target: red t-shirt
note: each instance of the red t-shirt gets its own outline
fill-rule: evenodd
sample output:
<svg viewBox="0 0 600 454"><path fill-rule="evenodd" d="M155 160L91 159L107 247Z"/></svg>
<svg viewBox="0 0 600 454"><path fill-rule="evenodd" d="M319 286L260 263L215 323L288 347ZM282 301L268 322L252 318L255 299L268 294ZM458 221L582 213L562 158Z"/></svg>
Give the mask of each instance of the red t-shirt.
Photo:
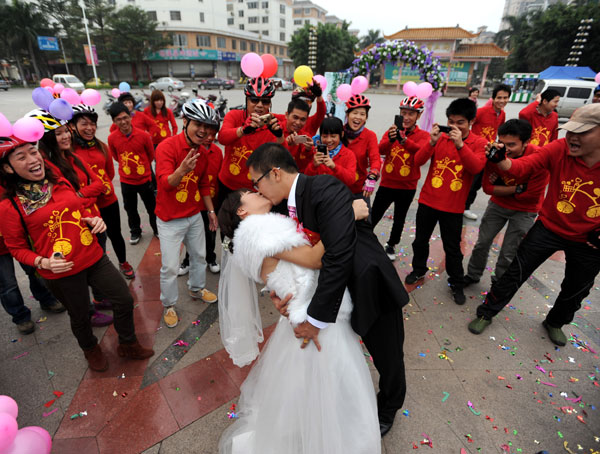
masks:
<svg viewBox="0 0 600 454"><path fill-rule="evenodd" d="M538 213L541 208L549 178L549 173L545 170L540 170L530 177L517 179L506 172L501 171L494 163L487 161L484 170L484 174L482 180L482 186L485 193L491 195L491 201L501 207L512 210L525 212ZM512 186L527 183L527 188L523 193L506 196L493 195L494 185L490 180L490 176L495 179L500 178L503 182L505 186ZM523 155L517 159L521 159L534 153L539 149L532 145L528 145Z"/></svg>
<svg viewBox="0 0 600 454"><path fill-rule="evenodd" d="M134 185L141 185L151 180L151 164L154 159L154 147L150 135L144 131L138 129L134 127L128 137L119 130L117 130L109 135L108 140L109 148L113 158L119 165L118 169L120 180L123 183Z"/></svg>
<svg viewBox="0 0 600 454"><path fill-rule="evenodd" d="M209 148L203 148L202 152L206 155L208 162L208 169L207 169L210 188L210 196L213 201L213 206L217 197L218 191L217 177L223 161L223 151L216 144L212 143ZM205 205L203 199L200 199L201 212L207 210Z"/></svg>
<svg viewBox="0 0 600 454"><path fill-rule="evenodd" d="M132 120L131 121L133 127L144 131L150 134L151 138L158 134L160 135L159 127L155 124L154 120L148 115L141 111L133 110L135 111L130 112ZM117 124L113 123L110 127L109 132L112 133L118 130Z"/></svg>
<svg viewBox="0 0 600 454"><path fill-rule="evenodd" d="M34 266L35 259L39 256L48 258L55 252L61 252L66 260L75 262L73 268L68 272L56 274L48 270L39 270L39 275L46 279L56 279L76 274L97 262L103 256L103 251L97 241L96 236L92 234L86 223L80 220L85 216L83 202L67 181L61 178L57 184L53 185L51 198L45 206L39 208L27 216L18 198L14 198L22 215L29 234L33 242L34 252L29 245L26 234L22 226L20 217L8 198L0 202L0 210L3 214L3 234L5 238L6 245L16 260L27 265Z"/></svg>
<svg viewBox="0 0 600 454"><path fill-rule="evenodd" d="M221 182L230 189L234 190L244 188L252 190L252 181L246 165L246 161L255 148L265 143L272 142L276 142L277 138L264 126L260 128L253 133L238 138L237 131L240 126L243 126L246 119L246 110L230 110L225 116L223 123L218 135L218 139L221 144L225 146L224 160L218 177Z"/></svg>
<svg viewBox="0 0 600 454"><path fill-rule="evenodd" d="M155 122L156 128L152 137L153 144L157 144L166 138L177 134L178 128L174 115L171 109L167 108L166 107L167 113L166 119L160 110L155 117L152 114L151 107L149 106L144 109L143 113L150 119ZM170 123L171 127L168 127Z"/></svg>
<svg viewBox="0 0 600 454"><path fill-rule="evenodd" d="M539 104L536 100L524 108L519 113L519 119L528 120L532 127L532 134L530 142L532 145L543 146L558 138L558 114L553 111L547 117L538 112L537 108Z"/></svg>
<svg viewBox="0 0 600 454"><path fill-rule="evenodd" d="M545 168L550 172L548 189L539 218L546 228L556 234L568 240L586 242L586 237L589 232L600 227L600 163L596 163L592 168L588 167L581 158L568 156L567 140L563 138L550 143L536 152L524 157L513 160L509 173L516 178L527 178L538 173Z"/></svg>
<svg viewBox="0 0 600 454"><path fill-rule="evenodd" d="M444 133L433 148L428 140L415 155L415 165L420 166L431 158L431 162L427 176L420 193L419 202L437 210L452 213L464 213L465 204L474 176L483 170L486 161L485 150L486 140L477 135L470 133L467 138L463 140L463 147L459 151L452 140Z"/></svg>
<svg viewBox="0 0 600 454"><path fill-rule="evenodd" d="M96 203L99 208L103 208L116 202L117 199L112 182L115 175L115 171L112 159L109 154L107 146L98 141L96 146L87 148L83 148L77 145L74 145L75 152L81 160L85 161L102 182L104 186L104 192L97 197ZM106 153L102 151L102 146L106 151Z"/></svg>
<svg viewBox="0 0 600 454"><path fill-rule="evenodd" d="M362 192L363 185L370 171L379 175L381 167L381 161L376 134L371 130L364 128L360 135L349 144L348 148L354 152L357 162L355 179L350 188L353 194Z"/></svg>
<svg viewBox="0 0 600 454"><path fill-rule="evenodd" d="M298 167L300 173L305 173L306 166L312 161L314 154L314 150L312 146L308 149L302 144L297 145L293 144L289 145L285 139L282 145L291 153ZM284 137L286 140L290 133L287 128L287 121L284 116L282 121L280 118L280 122L284 131ZM301 135L305 135L312 138L312 134L304 128L296 134Z"/></svg>
<svg viewBox="0 0 600 454"><path fill-rule="evenodd" d="M386 156L381 173L381 186L393 189L399 189L412 190L416 189L421 175L420 170L420 166L415 166L414 159L415 154L425 143L430 137L429 133L416 126L408 135L405 144L400 144L397 140L390 144L388 133L385 132L379 144L379 153Z"/></svg>
<svg viewBox="0 0 600 454"><path fill-rule="evenodd" d="M325 116L326 112L326 105L324 100L318 101L317 99L316 103L317 107L316 109L316 113L309 117L305 125L304 130L308 131L307 135L311 137L316 135Z"/></svg>
<svg viewBox="0 0 600 454"><path fill-rule="evenodd" d="M342 145L340 150L333 159L336 168L332 169L323 164L315 166L313 160L308 164L305 170L305 175L332 175L340 180L350 188L356 180L356 156L351 150Z"/></svg>
<svg viewBox="0 0 600 454"><path fill-rule="evenodd" d="M4 238L2 235L2 230L4 222L3 221L1 217L0 219L0 255L4 255L9 254L9 251L5 243ZM4 190L2 186L0 186L0 198L4 192Z"/></svg>
<svg viewBox="0 0 600 454"><path fill-rule="evenodd" d="M168 178L176 170L192 148L188 145L183 133L164 140L156 149L156 168L157 190L155 214L162 220L166 222L175 219L190 217L200 212L201 208L201 196L210 196L210 187L208 175L208 159L201 147L198 151L198 157L195 169L184 176L177 187L169 185Z"/></svg>
<svg viewBox="0 0 600 454"><path fill-rule="evenodd" d="M494 142L497 137L497 133L499 126L505 122L505 111L503 110L498 114L491 104L478 109L477 111L476 118L471 128L471 132L481 136L489 142Z"/></svg>

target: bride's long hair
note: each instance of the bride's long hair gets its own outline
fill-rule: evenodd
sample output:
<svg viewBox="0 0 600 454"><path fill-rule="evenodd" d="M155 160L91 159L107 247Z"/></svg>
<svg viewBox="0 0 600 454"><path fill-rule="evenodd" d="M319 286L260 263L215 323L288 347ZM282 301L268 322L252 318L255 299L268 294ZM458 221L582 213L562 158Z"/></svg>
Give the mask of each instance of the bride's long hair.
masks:
<svg viewBox="0 0 600 454"><path fill-rule="evenodd" d="M221 205L218 215L219 226L222 234L230 239L229 246L230 253L233 253L233 239L235 231L238 227L242 219L238 216L237 211L242 204L242 195L250 191L247 189L239 189L230 193Z"/></svg>

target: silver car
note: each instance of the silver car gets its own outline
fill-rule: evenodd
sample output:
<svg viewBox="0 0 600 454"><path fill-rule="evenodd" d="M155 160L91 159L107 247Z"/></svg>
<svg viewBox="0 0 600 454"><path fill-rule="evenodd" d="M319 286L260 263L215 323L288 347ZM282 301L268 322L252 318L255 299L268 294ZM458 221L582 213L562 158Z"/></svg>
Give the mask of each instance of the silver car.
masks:
<svg viewBox="0 0 600 454"><path fill-rule="evenodd" d="M275 86L279 89L283 91L291 90L294 88L294 84L291 82L281 78L273 77L271 79L275 84Z"/></svg>
<svg viewBox="0 0 600 454"><path fill-rule="evenodd" d="M153 90L157 89L162 91L166 90L169 92L173 92L175 89L180 91L184 88L184 84L181 80L170 77L162 77L153 82L149 84L149 89Z"/></svg>

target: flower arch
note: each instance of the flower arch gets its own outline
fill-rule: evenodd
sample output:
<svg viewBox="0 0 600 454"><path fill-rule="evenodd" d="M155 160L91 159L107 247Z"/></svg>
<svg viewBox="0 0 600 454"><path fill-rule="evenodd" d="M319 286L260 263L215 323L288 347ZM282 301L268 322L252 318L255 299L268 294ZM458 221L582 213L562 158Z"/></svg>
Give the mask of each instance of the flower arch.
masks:
<svg viewBox="0 0 600 454"><path fill-rule="evenodd" d="M445 74L441 71L442 67L438 58L425 46L418 47L414 42L405 40L394 40L376 44L370 49L362 52L360 57L354 60L351 67L348 70L353 76L364 75L373 71L380 65L387 62L391 63L395 62L407 64L414 70L419 70L421 80L428 82L432 85L434 91L440 91L444 85Z"/></svg>

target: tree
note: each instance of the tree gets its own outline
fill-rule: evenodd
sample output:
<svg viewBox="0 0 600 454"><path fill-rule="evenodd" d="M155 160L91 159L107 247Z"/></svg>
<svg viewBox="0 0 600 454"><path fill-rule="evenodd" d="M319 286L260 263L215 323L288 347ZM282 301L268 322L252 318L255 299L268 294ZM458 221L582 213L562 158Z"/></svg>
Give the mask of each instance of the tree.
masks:
<svg viewBox="0 0 600 454"><path fill-rule="evenodd" d="M382 43L385 41L381 33L381 30L377 30L369 29L366 35L360 38L360 50L364 49L371 45Z"/></svg>
<svg viewBox="0 0 600 454"><path fill-rule="evenodd" d="M354 52L355 47L358 42L357 38L348 32L349 23L344 22L340 28L333 24L319 24L317 28L317 58L316 73L322 74L327 71L339 71L348 68L351 64L355 57ZM308 46L310 25L306 24L303 28L299 29L292 37L291 41L288 45L290 56L293 60L296 66L302 65L306 65L308 61Z"/></svg>

